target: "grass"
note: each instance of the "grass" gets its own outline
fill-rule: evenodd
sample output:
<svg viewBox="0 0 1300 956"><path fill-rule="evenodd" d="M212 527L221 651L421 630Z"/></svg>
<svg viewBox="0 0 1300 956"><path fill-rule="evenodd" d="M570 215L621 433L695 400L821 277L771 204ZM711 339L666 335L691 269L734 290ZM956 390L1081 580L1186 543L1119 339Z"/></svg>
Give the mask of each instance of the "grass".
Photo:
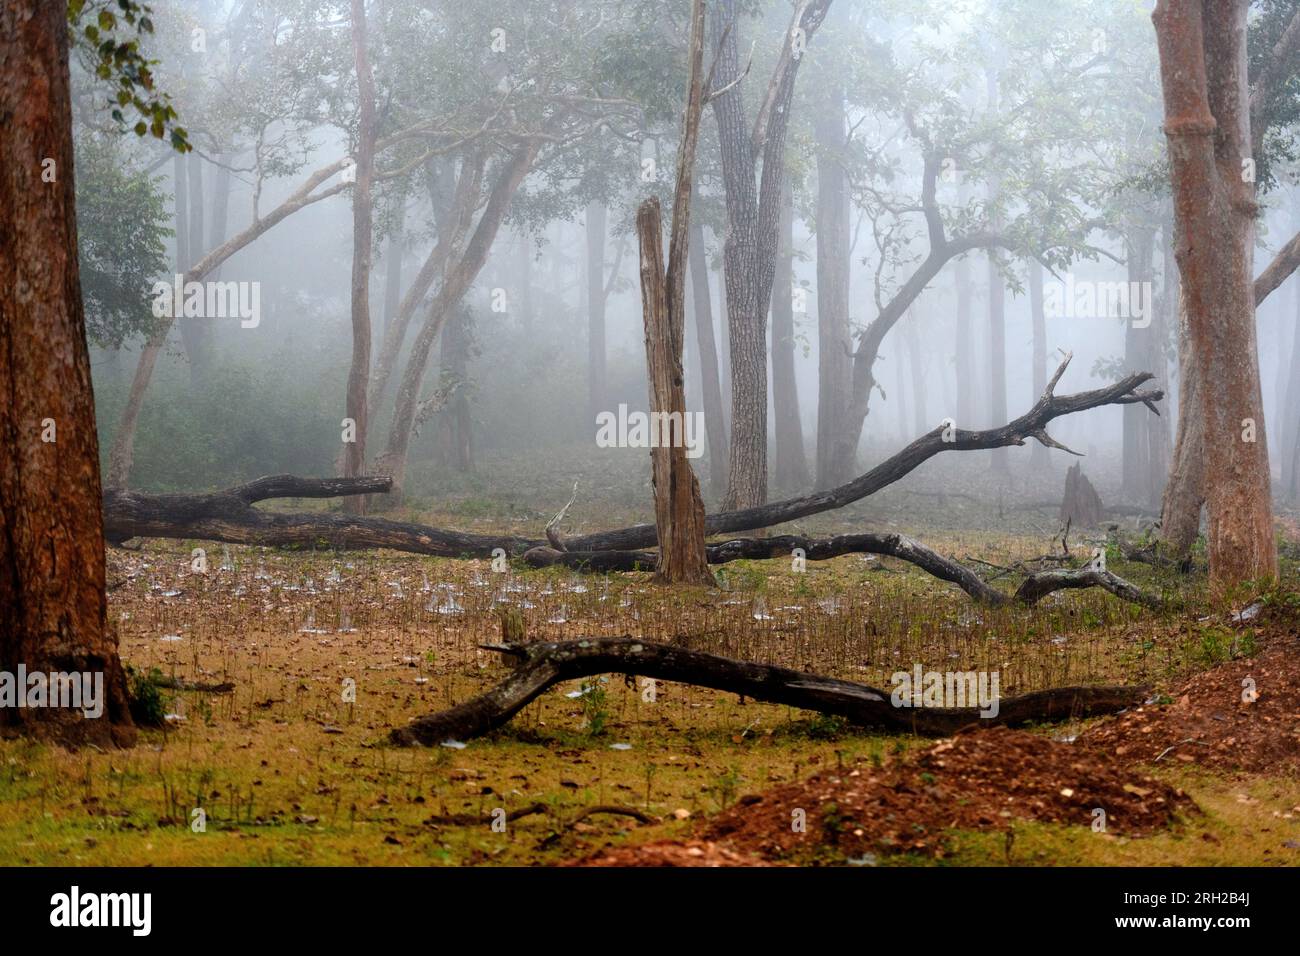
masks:
<svg viewBox="0 0 1300 956"><path fill-rule="evenodd" d="M1097 591L1057 594L1033 608L977 608L959 591L893 559L849 555L795 572L790 561L734 562L719 575L723 591L653 588L646 575L578 576L566 570L492 572L491 561L452 561L393 554L292 552L177 541L110 555L110 618L119 631L123 660L136 671L237 685L232 695L162 692L146 706L169 716L129 751L73 753L21 740L0 740L0 865L553 864L617 842L687 834L693 823L749 794L841 764L877 765L924 742L859 733L834 719L684 685L627 683L618 675L561 685L524 709L504 731L461 748L399 749L387 744L388 730L479 693L507 672L496 656L477 645L498 639L500 609L519 612L532 639L624 634L886 686L892 673L920 662L944 670L997 669L1004 696L1065 683L1148 683L1159 687L1224 658L1249 653L1249 632L1200 620L1208 611L1175 579L1146 566L1111 562L1116 572L1177 599L1178 610L1151 614ZM1017 825L1010 863L1265 863L1296 858L1281 836L1300 799L1295 780L1199 776L1180 782L1207 812L1175 832L1127 842L1081 828ZM962 529L925 534L926 543L945 553L1005 565L1044 553L1050 536L1023 529L1014 534ZM1008 863L1002 834L956 833L948 864ZM574 816L595 803L644 809L664 822L643 826L621 816ZM493 832L490 815L537 804L546 808ZM448 509L474 515L492 512L478 495ZM191 548L207 548L208 574L190 573ZM430 818L470 813L483 822L471 826L440 824ZM535 521L521 519L511 527L535 532ZM933 863L900 857L884 864Z"/></svg>

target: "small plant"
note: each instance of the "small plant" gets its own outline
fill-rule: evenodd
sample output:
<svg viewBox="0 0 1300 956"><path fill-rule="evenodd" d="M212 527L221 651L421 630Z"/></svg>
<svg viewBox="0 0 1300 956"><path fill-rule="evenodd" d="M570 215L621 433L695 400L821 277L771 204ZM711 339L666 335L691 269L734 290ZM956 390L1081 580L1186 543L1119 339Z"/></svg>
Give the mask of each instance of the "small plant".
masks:
<svg viewBox="0 0 1300 956"><path fill-rule="evenodd" d="M589 737L599 737L605 733L608 716L606 691L599 679L581 684L580 698L584 720L583 727Z"/></svg>
<svg viewBox="0 0 1300 956"><path fill-rule="evenodd" d="M130 698L129 707L133 721L138 725L156 727L161 726L165 723L166 704L161 685L163 675L159 669L153 668L146 674L138 672L128 665L127 670Z"/></svg>

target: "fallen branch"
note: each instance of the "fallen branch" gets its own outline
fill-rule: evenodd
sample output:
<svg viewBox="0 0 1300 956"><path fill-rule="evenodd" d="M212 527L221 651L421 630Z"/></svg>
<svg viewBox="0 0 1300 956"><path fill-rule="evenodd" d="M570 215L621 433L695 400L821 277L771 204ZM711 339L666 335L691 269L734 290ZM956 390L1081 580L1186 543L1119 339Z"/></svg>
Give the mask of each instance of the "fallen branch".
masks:
<svg viewBox="0 0 1300 956"><path fill-rule="evenodd" d="M104 492L104 521L106 541L115 545L134 537L211 540L239 544L274 546L321 546L336 549L382 548L447 557L486 557L498 548L518 554L540 542L511 535L477 535L444 530L414 523L336 513L282 513L263 511L251 506L258 501L279 498L327 498L388 492L392 484L391 477L309 478L280 475L259 478L246 484L212 493L151 495L133 491L109 489Z"/></svg>
<svg viewBox="0 0 1300 956"><path fill-rule="evenodd" d="M706 516L706 532L711 535L752 531L840 508L877 492L905 476L927 460L943 451L963 451L1022 445L1032 438L1043 444L1077 454L1049 437L1045 427L1060 416L1109 405L1143 404L1154 411L1156 402L1164 397L1161 390L1139 391L1138 387L1153 377L1151 373L1135 373L1110 386L1066 396L1056 396L1053 390L1072 358L1068 354L1049 382L1044 393L1026 414L999 428L974 431L939 426L856 479L839 487L760 506ZM650 547L657 543L654 524L642 524L619 530L597 533L567 540L570 552L622 550Z"/></svg>
<svg viewBox="0 0 1300 956"><path fill-rule="evenodd" d="M319 479L273 476L213 494L153 495L109 489L104 498L105 536L111 545L136 537L213 540L239 544L324 546L341 549L384 548L452 558L486 558L499 548L517 556L548 542L511 535L470 534L374 517L330 514L281 514L258 511L250 506L255 501L279 497L329 497L389 491L391 478ZM1144 404L1153 409L1164 392L1137 390L1152 374L1139 372L1107 387L1066 396L1056 396L1053 391L1070 360L1068 355L1047 385L1045 393L1028 413L1002 427L978 431L936 428L863 475L840 487L758 507L706 516L706 532L712 535L756 530L839 508L868 496L899 480L934 455L946 450L974 450L1024 444L1030 437L1052 447L1062 447L1047 435L1046 425L1057 417L1108 405ZM654 546L658 540L654 523L562 540L569 554L589 554L588 565L597 570L618 570L620 558L596 559L592 552L625 551ZM348 486L349 481L371 484Z"/></svg>
<svg viewBox="0 0 1300 956"><path fill-rule="evenodd" d="M997 714L983 719L978 708L900 708L892 705L889 693L867 685L625 637L484 646L514 658L519 664L501 683L476 698L391 731L392 742L402 745L436 745L448 740L469 740L503 726L526 705L559 682L611 673L679 682L841 717L861 726L878 726L930 736L944 736L977 721L1014 726L1034 721L1050 721L1115 712L1142 702L1147 688L1115 686L1055 688L1000 700Z"/></svg>
<svg viewBox="0 0 1300 956"><path fill-rule="evenodd" d="M1032 605L1053 591L1100 586L1119 597L1150 608L1159 608L1163 602L1110 572L1093 569L1055 569L1030 573L1013 596L998 590L970 568L898 533L863 533L816 539L791 535L749 539L735 539L706 547L709 564L722 564L737 560L762 560L790 555L799 548L808 560L825 560L846 554L867 553L894 557L917 566L936 577L957 585L977 602L997 607L1014 601ZM538 547L524 553L524 562L535 568L559 564L578 570L602 572L651 571L655 568L656 553L648 550L588 552Z"/></svg>

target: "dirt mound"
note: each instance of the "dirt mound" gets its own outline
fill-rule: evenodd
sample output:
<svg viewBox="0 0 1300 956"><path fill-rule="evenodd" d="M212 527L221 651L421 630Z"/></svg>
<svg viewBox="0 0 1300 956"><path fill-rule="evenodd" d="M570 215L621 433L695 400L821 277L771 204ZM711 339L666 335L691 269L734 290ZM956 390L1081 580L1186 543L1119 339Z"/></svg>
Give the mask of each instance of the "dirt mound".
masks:
<svg viewBox="0 0 1300 956"><path fill-rule="evenodd" d="M723 841L732 849L775 859L826 849L833 855L870 862L873 855L884 852L920 852L942 857L945 829L1004 829L1017 819L1088 826L1103 818L1106 833L1138 836L1169 826L1177 812L1195 812L1195 805L1182 791L1108 761L1094 751L1019 731L997 728L967 731L936 743L915 760L874 771L855 770L843 776L823 775L742 800L740 804L712 820L703 835L706 840Z"/></svg>
<svg viewBox="0 0 1300 956"><path fill-rule="evenodd" d="M771 866L761 858L709 841L690 840L685 842L663 841L605 850L581 860L565 864L569 866L600 867L718 867Z"/></svg>
<svg viewBox="0 0 1300 956"><path fill-rule="evenodd" d="M1281 770L1300 770L1300 646L1293 636L1272 644L1252 658L1227 662L1191 678L1169 695L1173 702L1151 704L1134 709L1085 732L1079 742L1133 763L1180 763L1222 770L1275 773ZM1256 699L1248 700L1252 688Z"/></svg>

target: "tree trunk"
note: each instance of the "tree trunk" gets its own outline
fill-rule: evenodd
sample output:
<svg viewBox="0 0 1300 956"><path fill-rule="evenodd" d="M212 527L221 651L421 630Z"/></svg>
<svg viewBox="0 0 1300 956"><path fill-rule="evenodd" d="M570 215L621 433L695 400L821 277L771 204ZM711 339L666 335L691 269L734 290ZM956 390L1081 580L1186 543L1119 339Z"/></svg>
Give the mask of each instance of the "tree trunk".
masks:
<svg viewBox="0 0 1300 956"><path fill-rule="evenodd" d="M1148 500L1150 495L1150 442L1146 410L1130 408L1123 410L1122 427L1122 486L1124 494L1133 500ZM1130 290L1150 287L1153 275L1154 229L1139 225L1130 228L1125 238L1127 278ZM1124 371L1149 370L1154 366L1153 330L1159 332L1152 314L1146 328L1140 328L1130 315L1125 318L1125 350Z"/></svg>
<svg viewBox="0 0 1300 956"><path fill-rule="evenodd" d="M715 339L709 279L703 229L697 219L691 222L691 239L689 249L689 268L691 277L701 369L701 386L709 455L709 485L712 498L719 500L725 495L727 483L728 437L722 396L723 392L719 367L719 351Z"/></svg>
<svg viewBox="0 0 1300 956"><path fill-rule="evenodd" d="M396 220L386 246L385 262L384 308L379 340L383 342L396 315L401 301L403 260L405 252L405 241L404 228L406 204L403 198L398 203Z"/></svg>
<svg viewBox="0 0 1300 956"><path fill-rule="evenodd" d="M441 386L451 394L439 415L443 439L443 458L456 472L467 473L473 470L473 444L468 365L473 342L472 312L462 306L448 321L442 336L440 368Z"/></svg>
<svg viewBox="0 0 1300 956"><path fill-rule="evenodd" d="M353 196L353 250L351 280L351 309L352 347L351 366L347 382L345 417L351 420L351 432L344 431L343 477L357 477L366 470L366 442L368 431L367 397L371 359L371 322L369 300L369 289L372 258L372 224L373 214L372 187L376 133L374 83L368 59L364 0L351 0L351 30L354 61L358 82L359 120ZM364 511L365 497L350 497L344 503L344 508L359 514Z"/></svg>
<svg viewBox="0 0 1300 956"><path fill-rule="evenodd" d="M1256 341L1253 266L1256 205L1254 184L1242 181L1242 157L1252 155L1246 47L1247 3L1243 0L1160 0L1154 14L1159 52L1174 201L1177 257L1181 272L1188 331L1200 384L1198 399L1187 411L1203 421L1203 449L1209 528L1207 543L1212 587L1219 591L1244 582L1277 578L1277 554L1271 510L1270 480Z"/></svg>
<svg viewBox="0 0 1300 956"><path fill-rule="evenodd" d="M685 283L688 260L693 170L704 98L702 69L705 23L704 0L693 0L688 48L688 90L676 167L675 188L667 270L663 264L660 206L657 197L644 201L638 209L637 229L640 248L642 305L651 414L664 423L657 431L651 450L657 537L659 548L656 578L663 583L714 586L705 547L705 513L699 485L690 463L686 441L686 405L682 359L685 325Z"/></svg>
<svg viewBox="0 0 1300 956"><path fill-rule="evenodd" d="M806 489L809 478L803 438L795 368L794 288L793 281L793 198L792 187L787 178L784 188L780 227L780 244L771 305L772 327L772 386L775 438L775 479L779 486Z"/></svg>
<svg viewBox="0 0 1300 956"><path fill-rule="evenodd" d="M1172 559L1183 562L1187 559L1199 533L1204 502L1204 468L1203 445L1204 420L1198 409L1200 387L1198 366L1193 357L1194 343L1189 333L1185 304L1179 294L1178 311L1179 414L1173 457L1162 500L1160 540L1163 548Z"/></svg>
<svg viewBox="0 0 1300 956"><path fill-rule="evenodd" d="M1046 361L1047 343L1043 285L1043 266L1036 260L1028 260L1027 266L1032 329L1032 386L1034 397L1043 393L1047 379L1047 365ZM1035 442L1031 452L1031 467L1036 474L1042 474L1050 465L1050 450L1045 446Z"/></svg>
<svg viewBox="0 0 1300 956"><path fill-rule="evenodd" d="M530 169L540 149L541 140L529 139L518 146L513 154L502 162L490 195L471 238L460 257L448 270L412 347L396 395L394 416L384 454L376 462L378 470L392 475L394 484L393 504L401 504L410 443L415 425L418 401L432 349L451 310L457 306L479 273L515 193Z"/></svg>
<svg viewBox="0 0 1300 956"><path fill-rule="evenodd" d="M724 259L732 385L732 406L727 507L738 508L760 505L767 500L767 357L766 324L774 276L784 171L785 140L798 65L807 53L794 51L797 40L804 47L822 21L832 0L806 0L796 9L752 131L748 126L741 93L737 32L738 0L719 0L712 9L712 30L715 46L716 88L727 91L711 99L718 130L727 216Z"/></svg>
<svg viewBox="0 0 1300 956"><path fill-rule="evenodd" d="M605 297L604 284L607 211L603 203L592 202L587 205L586 216L588 349L588 425L594 428L595 417L607 408L606 337Z"/></svg>
<svg viewBox="0 0 1300 956"><path fill-rule="evenodd" d="M849 401L852 342L849 315L850 237L848 182L842 159L846 140L843 89L832 86L827 103L814 117L818 176L816 252L818 335L818 383L816 487L823 490L841 483L850 475L835 468L835 442L844 429Z"/></svg>
<svg viewBox="0 0 1300 956"><path fill-rule="evenodd" d="M115 631L107 624L98 440L78 267L66 6L34 0L8 0L0 9L0 183L0 333L0 430L6 449L0 460L0 659L0 672L90 675L93 700L82 699L82 706L0 707L0 726L68 744L127 745L135 740ZM46 160L53 161L54 181L45 181ZM27 683L16 690L29 699Z"/></svg>

